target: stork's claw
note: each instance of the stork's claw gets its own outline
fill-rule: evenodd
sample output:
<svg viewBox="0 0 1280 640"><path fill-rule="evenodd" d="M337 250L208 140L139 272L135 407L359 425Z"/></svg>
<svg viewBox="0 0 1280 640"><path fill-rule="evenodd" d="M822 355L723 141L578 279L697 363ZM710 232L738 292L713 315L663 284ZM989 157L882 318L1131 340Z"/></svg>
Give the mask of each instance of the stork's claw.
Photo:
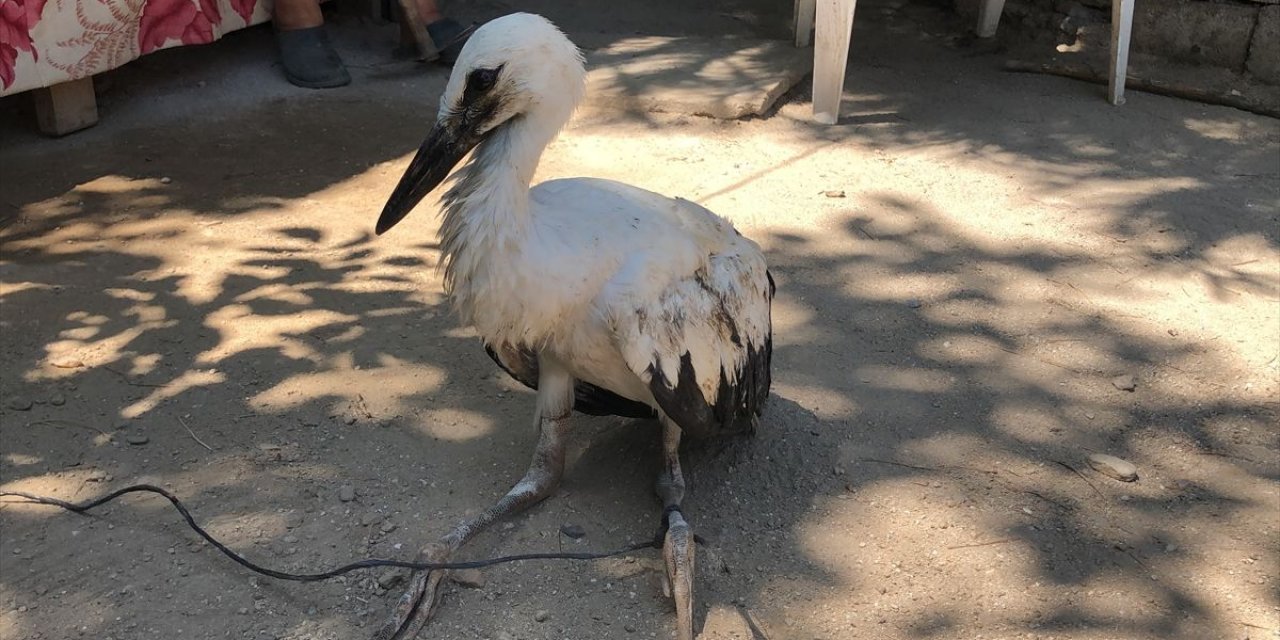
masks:
<svg viewBox="0 0 1280 640"><path fill-rule="evenodd" d="M690 527L677 509L670 513L668 526L664 540L663 552L667 574L663 592L674 599L677 616L677 640L693 640L693 587L695 568L695 551L694 536Z"/></svg>
<svg viewBox="0 0 1280 640"><path fill-rule="evenodd" d="M393 609L391 616L375 634L372 640L412 640L429 620L434 613L438 604L441 584L447 577L449 572L445 570L432 570L416 573L412 578L409 589L401 597ZM416 562L431 563L445 562L450 554L448 547L439 543L432 543L423 547L417 555Z"/></svg>

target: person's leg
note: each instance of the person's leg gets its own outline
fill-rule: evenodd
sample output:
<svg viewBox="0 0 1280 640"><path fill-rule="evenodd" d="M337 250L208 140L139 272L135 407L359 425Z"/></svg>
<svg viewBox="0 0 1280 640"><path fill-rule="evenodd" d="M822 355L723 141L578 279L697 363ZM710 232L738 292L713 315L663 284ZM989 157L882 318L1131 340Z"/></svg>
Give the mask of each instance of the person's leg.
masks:
<svg viewBox="0 0 1280 640"><path fill-rule="evenodd" d="M435 0L416 0L419 16L423 24L431 24L445 18L439 9L438 4Z"/></svg>
<svg viewBox="0 0 1280 640"><path fill-rule="evenodd" d="M286 77L294 85L309 88L328 88L346 85L350 82L350 76L337 53L329 42L320 6L319 0L274 0L272 19Z"/></svg>
<svg viewBox="0 0 1280 640"><path fill-rule="evenodd" d="M275 0L272 13L273 26L278 30L291 30L315 27L323 25L323 17L318 0Z"/></svg>

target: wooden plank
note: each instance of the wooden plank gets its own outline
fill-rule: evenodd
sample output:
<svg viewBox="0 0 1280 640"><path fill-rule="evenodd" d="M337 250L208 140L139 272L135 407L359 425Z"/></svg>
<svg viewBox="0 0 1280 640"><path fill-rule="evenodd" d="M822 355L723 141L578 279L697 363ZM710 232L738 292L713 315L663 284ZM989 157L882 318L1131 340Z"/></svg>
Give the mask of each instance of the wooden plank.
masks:
<svg viewBox="0 0 1280 640"><path fill-rule="evenodd" d="M1112 105L1121 105L1125 103L1124 93L1127 70L1129 48L1134 9L1134 0L1112 0L1112 9L1111 69L1109 78L1108 99Z"/></svg>
<svg viewBox="0 0 1280 640"><path fill-rule="evenodd" d="M791 42L750 38L637 36L597 34L611 44L585 53L588 71L587 90L581 109L584 113L593 111L614 112L619 111L680 113L728 119L765 115L783 94L806 79L812 70L813 54L810 49L794 47ZM678 52L679 64L672 64L673 52Z"/></svg>
<svg viewBox="0 0 1280 640"><path fill-rule="evenodd" d="M822 124L835 124L839 117L841 99L843 90L856 2L852 0L817 0L813 93L813 116L815 121Z"/></svg>
<svg viewBox="0 0 1280 640"><path fill-rule="evenodd" d="M34 90L33 95L38 126L43 133L54 136L60 136L93 126L99 121L92 77L88 77Z"/></svg>
<svg viewBox="0 0 1280 640"><path fill-rule="evenodd" d="M1146 78L1129 74L1126 79L1126 88L1156 94L1211 104L1227 106L1275 118L1280 118L1280 104L1272 104L1264 98L1251 97L1247 94L1233 95L1227 92L1212 92L1202 88L1180 84L1164 79ZM1004 70L1012 72L1047 74L1079 80L1105 86L1109 81L1107 75L1096 72L1087 65L1078 63L1040 63L1018 60L1009 60L1004 63Z"/></svg>
<svg viewBox="0 0 1280 640"><path fill-rule="evenodd" d="M793 20L796 47L805 47L809 46L812 32L814 28L815 22L816 0L795 0Z"/></svg>
<svg viewBox="0 0 1280 640"><path fill-rule="evenodd" d="M978 17L978 23L975 30L978 37L983 38L988 38L993 37L996 33L1005 2L1005 0L981 0Z"/></svg>

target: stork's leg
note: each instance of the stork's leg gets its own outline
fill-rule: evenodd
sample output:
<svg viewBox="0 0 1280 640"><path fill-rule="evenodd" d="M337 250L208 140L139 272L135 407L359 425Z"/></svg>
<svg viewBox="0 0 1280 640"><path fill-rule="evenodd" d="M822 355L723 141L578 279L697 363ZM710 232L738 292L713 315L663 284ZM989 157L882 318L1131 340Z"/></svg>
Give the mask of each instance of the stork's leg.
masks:
<svg viewBox="0 0 1280 640"><path fill-rule="evenodd" d="M559 484L563 471L569 414L573 404L573 381L563 369L554 363L540 363L538 402L538 422L540 437L530 465L524 477L496 503L478 515L461 523L437 542L426 545L417 556L419 562L443 562L486 527L503 518L528 508L550 495ZM401 597L388 620L376 633L373 640L412 640L434 613L438 601L440 584L447 576L448 571L427 571L416 574L407 592Z"/></svg>
<svg viewBox="0 0 1280 640"><path fill-rule="evenodd" d="M663 553L666 566L668 595L674 598L677 616L677 640L693 640L693 592L695 568L694 536L690 526L681 513L680 506L684 496L685 484L679 461L680 428L665 416L662 420L664 451L663 468L656 483L656 491L663 504L667 528L664 540Z"/></svg>

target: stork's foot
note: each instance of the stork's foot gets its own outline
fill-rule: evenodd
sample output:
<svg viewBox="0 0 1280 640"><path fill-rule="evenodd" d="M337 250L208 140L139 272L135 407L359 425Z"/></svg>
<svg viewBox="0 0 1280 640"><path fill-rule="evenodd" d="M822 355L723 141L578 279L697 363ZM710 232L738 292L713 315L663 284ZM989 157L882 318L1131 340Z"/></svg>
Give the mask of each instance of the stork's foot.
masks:
<svg viewBox="0 0 1280 640"><path fill-rule="evenodd" d="M436 610L440 594L440 587L449 574L447 570L431 570L415 573L408 589L399 599L386 623L373 635L373 640L412 640L429 620ZM452 553L446 544L432 543L423 547L416 557L416 562L431 563L445 562Z"/></svg>
<svg viewBox="0 0 1280 640"><path fill-rule="evenodd" d="M695 568L695 540L691 528L677 508L668 514L668 525L664 540L663 553L666 566L666 580L664 584L664 595L674 599L677 616L677 640L693 640L693 591Z"/></svg>
<svg viewBox="0 0 1280 640"><path fill-rule="evenodd" d="M418 554L418 563L444 563L465 544L481 531L496 521L533 505L550 495L559 482L563 469L568 420L562 417L543 417L540 422L540 438L531 463L524 477L496 503L474 517L463 521L436 543L426 545ZM433 570L416 573L409 589L396 604L389 619L374 636L372 640L413 640L432 616L438 603L441 584L448 575L448 571ZM540 385L539 394L547 394L552 389L572 389L572 381L566 378Z"/></svg>

